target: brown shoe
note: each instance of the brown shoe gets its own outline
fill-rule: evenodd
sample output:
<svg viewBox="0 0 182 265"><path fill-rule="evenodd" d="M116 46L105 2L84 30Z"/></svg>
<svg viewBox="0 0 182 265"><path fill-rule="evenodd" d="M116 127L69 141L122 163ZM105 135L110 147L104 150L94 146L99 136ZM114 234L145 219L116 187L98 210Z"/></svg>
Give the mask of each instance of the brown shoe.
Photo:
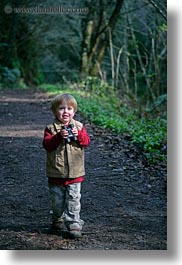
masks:
<svg viewBox="0 0 182 265"><path fill-rule="evenodd" d="M62 221L56 221L58 222L54 221L52 223L52 228L56 230L64 230L65 226L64 227L64 222Z"/></svg>

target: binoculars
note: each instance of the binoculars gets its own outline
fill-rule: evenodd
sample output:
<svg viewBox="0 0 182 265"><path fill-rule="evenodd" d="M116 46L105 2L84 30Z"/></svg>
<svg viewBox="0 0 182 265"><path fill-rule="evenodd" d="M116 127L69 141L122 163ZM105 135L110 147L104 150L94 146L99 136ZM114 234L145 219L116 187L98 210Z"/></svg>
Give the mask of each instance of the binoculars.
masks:
<svg viewBox="0 0 182 265"><path fill-rule="evenodd" d="M76 137L72 132L73 127L74 129L74 125L72 124L71 123L68 127L65 125L62 126L62 129L66 129L64 130L68 131L68 135L66 139L66 140L69 144L73 139L73 141L77 141L78 137L77 139L77 135Z"/></svg>

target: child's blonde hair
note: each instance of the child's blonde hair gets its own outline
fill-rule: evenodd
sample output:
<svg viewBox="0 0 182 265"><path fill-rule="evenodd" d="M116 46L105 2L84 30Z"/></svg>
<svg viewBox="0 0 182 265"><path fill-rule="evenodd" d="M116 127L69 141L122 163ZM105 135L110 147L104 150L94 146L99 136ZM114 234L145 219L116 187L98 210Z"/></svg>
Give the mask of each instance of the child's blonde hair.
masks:
<svg viewBox="0 0 182 265"><path fill-rule="evenodd" d="M55 114L56 110L60 104L64 103L65 101L69 106L73 107L75 113L77 110L77 103L75 99L72 95L68 94L60 94L55 97L53 99L51 103L51 109Z"/></svg>

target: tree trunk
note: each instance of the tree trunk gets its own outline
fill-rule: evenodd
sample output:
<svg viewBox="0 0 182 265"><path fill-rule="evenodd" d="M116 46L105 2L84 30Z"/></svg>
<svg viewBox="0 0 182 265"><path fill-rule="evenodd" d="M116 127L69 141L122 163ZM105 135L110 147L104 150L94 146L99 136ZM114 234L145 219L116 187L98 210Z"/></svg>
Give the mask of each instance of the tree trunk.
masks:
<svg viewBox="0 0 182 265"><path fill-rule="evenodd" d="M81 64L81 68L80 70L81 74L81 78L84 79L87 75L96 76L98 75L100 66L102 62L107 48L109 44L109 29L111 33L111 36L115 26L120 13L121 8L124 0L117 0L115 7L112 13L108 22L106 21L103 0L100 0L100 4L99 7L100 9L96 20L94 20L93 12L96 12L96 10L91 9L92 14L90 14L89 18L86 24L83 36L84 36L82 44Z"/></svg>

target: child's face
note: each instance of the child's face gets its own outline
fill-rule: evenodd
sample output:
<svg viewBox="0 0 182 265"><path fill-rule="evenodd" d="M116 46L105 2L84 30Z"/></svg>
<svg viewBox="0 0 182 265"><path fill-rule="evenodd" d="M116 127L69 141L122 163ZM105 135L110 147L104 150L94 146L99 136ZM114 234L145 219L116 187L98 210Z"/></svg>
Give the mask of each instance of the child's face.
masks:
<svg viewBox="0 0 182 265"><path fill-rule="evenodd" d="M64 102L60 104L56 110L55 114L58 120L62 122L64 124L68 124L74 116L75 112L73 107L70 105L69 105L65 102Z"/></svg>

